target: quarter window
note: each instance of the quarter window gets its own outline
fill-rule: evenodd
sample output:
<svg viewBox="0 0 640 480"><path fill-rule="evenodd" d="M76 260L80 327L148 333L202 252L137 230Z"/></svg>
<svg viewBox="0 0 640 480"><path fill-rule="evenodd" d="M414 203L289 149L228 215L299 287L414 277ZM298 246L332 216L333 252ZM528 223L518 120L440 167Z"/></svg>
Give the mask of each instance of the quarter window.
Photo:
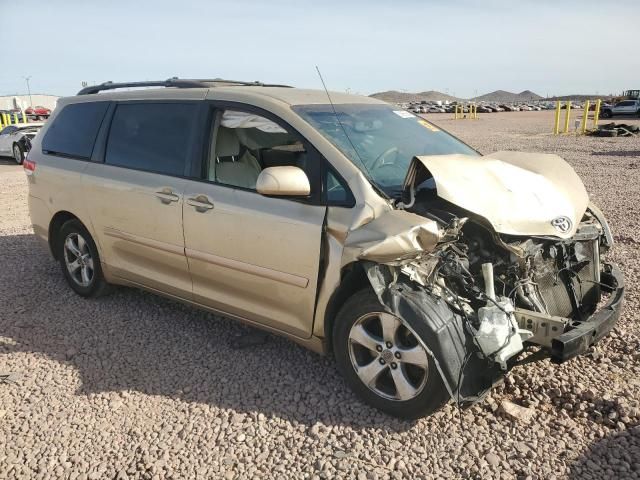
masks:
<svg viewBox="0 0 640 480"><path fill-rule="evenodd" d="M108 106L108 102L92 102L66 105L55 118L52 125L48 129L42 142L43 153L60 155L84 159L90 159L96 137Z"/></svg>
<svg viewBox="0 0 640 480"><path fill-rule="evenodd" d="M353 196L348 188L332 171L328 170L326 174L326 192L327 204L330 206L339 206L352 207L355 202Z"/></svg>
<svg viewBox="0 0 640 480"><path fill-rule="evenodd" d="M119 104L113 117L106 149L105 162L108 164L176 176L184 176L188 152L191 146L191 136L197 108L196 104L158 103L138 103L134 104Z"/></svg>

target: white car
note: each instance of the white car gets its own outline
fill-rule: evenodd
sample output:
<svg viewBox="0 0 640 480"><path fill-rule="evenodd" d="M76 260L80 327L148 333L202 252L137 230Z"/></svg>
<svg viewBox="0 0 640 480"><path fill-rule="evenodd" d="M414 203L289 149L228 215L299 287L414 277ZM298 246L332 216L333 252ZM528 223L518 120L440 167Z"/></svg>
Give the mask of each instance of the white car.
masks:
<svg viewBox="0 0 640 480"><path fill-rule="evenodd" d="M22 164L26 153L29 149L30 142L40 129L44 123L42 122L34 122L30 123L20 123L7 126L0 131L0 156L12 156L18 164Z"/></svg>

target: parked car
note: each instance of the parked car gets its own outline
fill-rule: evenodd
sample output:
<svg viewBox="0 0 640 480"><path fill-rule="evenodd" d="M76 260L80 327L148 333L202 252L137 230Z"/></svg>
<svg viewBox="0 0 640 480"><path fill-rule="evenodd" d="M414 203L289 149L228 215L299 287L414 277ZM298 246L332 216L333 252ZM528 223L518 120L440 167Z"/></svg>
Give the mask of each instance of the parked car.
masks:
<svg viewBox="0 0 640 480"><path fill-rule="evenodd" d="M51 110L45 107L41 106L35 106L25 109L25 114L30 117L35 118L39 120L45 119L49 117L51 113Z"/></svg>
<svg viewBox="0 0 640 480"><path fill-rule="evenodd" d="M0 132L0 156L13 156L17 164L22 164L26 153L30 150L31 141L35 136L43 124L35 123L20 123L4 127Z"/></svg>
<svg viewBox="0 0 640 480"><path fill-rule="evenodd" d="M21 110L19 109L0 109L0 115L5 114L9 115L13 117L15 115L19 115L21 114Z"/></svg>
<svg viewBox="0 0 640 480"><path fill-rule="evenodd" d="M367 403L398 417L413 418L433 412L451 398L462 405L477 401L510 369L526 345L537 345L557 363L584 353L613 328L621 310L624 288L620 270L600 257L613 243L609 227L572 167L556 155L503 151L484 156L428 121L373 98L255 83L172 79L167 81L101 85L83 89L77 96L61 99L57 110L36 137L24 165L29 187L29 209L35 234L50 250L70 287L83 298L104 294L112 283L140 287L281 334L319 352L331 352L348 385ZM174 87L117 92L118 87Z"/></svg>
<svg viewBox="0 0 640 480"><path fill-rule="evenodd" d="M616 115L636 115L640 116L640 100L625 100L616 104L612 106L605 106L601 107L601 116L604 118L610 118Z"/></svg>

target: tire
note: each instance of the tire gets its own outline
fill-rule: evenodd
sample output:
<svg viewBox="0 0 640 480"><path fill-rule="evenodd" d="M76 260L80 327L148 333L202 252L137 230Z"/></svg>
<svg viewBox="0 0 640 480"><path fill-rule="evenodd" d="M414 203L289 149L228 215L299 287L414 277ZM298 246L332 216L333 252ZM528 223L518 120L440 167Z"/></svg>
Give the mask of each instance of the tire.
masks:
<svg viewBox="0 0 640 480"><path fill-rule="evenodd" d="M22 165L24 160L24 152L23 147L19 144L14 142L12 152L13 150L13 155L14 159L18 165Z"/></svg>
<svg viewBox="0 0 640 480"><path fill-rule="evenodd" d="M56 240L56 255L60 263L63 274L69 285L77 294L83 297L97 297L108 293L110 287L104 278L101 266L99 254L94 241L89 233L79 220L73 219L63 223Z"/></svg>
<svg viewBox="0 0 640 480"><path fill-rule="evenodd" d="M618 135L618 131L616 130L600 130L600 132L599 136L604 137L617 137Z"/></svg>
<svg viewBox="0 0 640 480"><path fill-rule="evenodd" d="M425 335L426 329L424 325L414 324L386 312L373 291L369 288L357 292L348 299L338 313L332 337L332 343L338 369L351 389L366 403L393 416L405 419L416 419L430 414L437 410L447 402L449 396L433 359L417 341L416 337L406 326L418 335ZM382 331L372 334L377 326L382 327L382 320L378 315L386 315L386 322L390 321L389 317L400 324L395 332L393 344L386 344L382 337ZM407 395L406 385L402 381L406 399L402 399L397 381L398 377L405 379L414 390L408 389L413 395ZM369 371L381 370L368 385L361 377L367 377L368 373L363 367L369 367ZM409 358L409 354L426 367L420 367L404 360ZM353 338L364 338L369 347L365 347ZM369 336L362 337L362 328ZM416 354L424 350L424 357ZM359 366L361 375L356 372Z"/></svg>
<svg viewBox="0 0 640 480"><path fill-rule="evenodd" d="M605 118L612 118L612 112L609 110L604 110L602 113L602 117Z"/></svg>

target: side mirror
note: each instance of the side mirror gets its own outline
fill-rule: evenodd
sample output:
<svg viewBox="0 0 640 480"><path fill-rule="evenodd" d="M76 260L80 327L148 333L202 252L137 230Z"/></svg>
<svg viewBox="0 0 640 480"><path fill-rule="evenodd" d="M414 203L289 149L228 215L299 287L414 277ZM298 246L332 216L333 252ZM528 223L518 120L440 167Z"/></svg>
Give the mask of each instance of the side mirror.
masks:
<svg viewBox="0 0 640 480"><path fill-rule="evenodd" d="M298 167L292 166L279 166L277 167L270 167L262 170L258 177L256 184L256 189L258 193L267 196L308 196L310 193L310 185L308 177L303 170Z"/></svg>

